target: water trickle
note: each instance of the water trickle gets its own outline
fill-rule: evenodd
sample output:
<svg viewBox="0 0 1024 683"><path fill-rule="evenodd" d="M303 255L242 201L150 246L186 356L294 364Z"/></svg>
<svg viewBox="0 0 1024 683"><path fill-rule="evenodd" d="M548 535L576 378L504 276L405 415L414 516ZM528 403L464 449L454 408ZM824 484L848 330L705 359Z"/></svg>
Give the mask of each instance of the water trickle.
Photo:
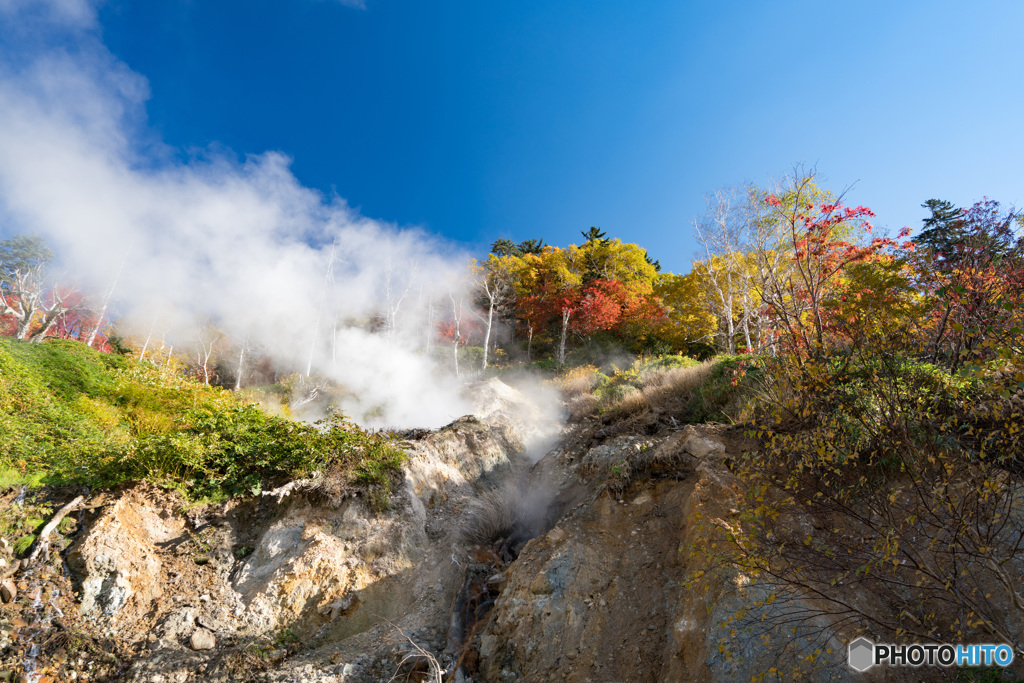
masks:
<svg viewBox="0 0 1024 683"><path fill-rule="evenodd" d="M34 643L30 643L23 665L23 672L27 683L36 683L41 678L41 674L38 670L38 664L37 660L40 654L41 650L39 645Z"/></svg>
<svg viewBox="0 0 1024 683"><path fill-rule="evenodd" d="M14 501L14 505L20 506L24 504L27 488L26 486L22 486L19 493Z"/></svg>
<svg viewBox="0 0 1024 683"><path fill-rule="evenodd" d="M51 627L54 614L64 616L54 603L58 595L57 591L51 591L46 601L43 600L43 575L46 569L35 566L26 571L22 578L28 585L26 595L32 596L32 617L31 622L20 629L17 635L26 641L24 653L23 670L27 683L36 683L41 677L39 658L42 653L40 645L34 641L40 637L45 638L48 631Z"/></svg>

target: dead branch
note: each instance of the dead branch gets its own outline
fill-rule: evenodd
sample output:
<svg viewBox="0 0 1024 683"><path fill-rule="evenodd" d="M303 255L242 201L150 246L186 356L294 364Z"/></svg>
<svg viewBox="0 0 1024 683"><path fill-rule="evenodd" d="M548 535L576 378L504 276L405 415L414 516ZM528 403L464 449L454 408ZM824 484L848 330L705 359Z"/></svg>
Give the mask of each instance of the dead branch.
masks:
<svg viewBox="0 0 1024 683"><path fill-rule="evenodd" d="M398 664L398 669L388 682L391 683L396 680L404 664L411 659L419 658L423 658L427 660L429 671L429 679L431 683L442 683L442 676L445 672L436 659L432 654L424 649L414 641L399 627L389 620L385 619L388 623L404 637L413 647L414 651L407 654Z"/></svg>
<svg viewBox="0 0 1024 683"><path fill-rule="evenodd" d="M28 559L26 566L30 566L34 564L41 553L48 558L49 546L49 536L65 516L81 504L84 500L84 496L80 495L62 507L57 512L43 528L40 533L36 541L34 549Z"/></svg>

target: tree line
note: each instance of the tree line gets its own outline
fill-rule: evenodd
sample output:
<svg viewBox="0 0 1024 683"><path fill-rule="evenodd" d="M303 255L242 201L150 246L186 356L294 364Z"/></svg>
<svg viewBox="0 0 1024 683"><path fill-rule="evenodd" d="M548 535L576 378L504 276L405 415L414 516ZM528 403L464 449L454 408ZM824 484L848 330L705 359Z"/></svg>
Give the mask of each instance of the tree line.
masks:
<svg viewBox="0 0 1024 683"><path fill-rule="evenodd" d="M543 360L560 367L616 347L640 354L680 353L704 358L717 353L777 354L786 348L819 355L825 348L860 343L874 326L888 325L898 317L913 327L921 353L955 371L992 341L1015 334L1024 275L1020 214L987 199L964 209L934 198L922 205L930 214L913 240L907 227L894 237L874 235L873 213L864 206L847 207L843 197L819 186L815 173L798 170L772 187L743 186L720 190L706 196L707 211L692 223L701 252L686 275L664 272L644 247L612 237L596 226L581 232L582 242L564 247L544 244L544 239L496 240L486 258L470 260L460 287L453 287L446 302L430 303L424 349L444 357L435 347L449 345L450 363L458 373L468 363L483 369L498 362ZM48 337L73 338L110 351L107 305L111 293L90 296L46 274L55 255L40 237L21 235L0 243L0 329L4 334L36 342ZM196 346L188 363L205 383L217 374L210 365L230 366L229 355L237 358L234 386L241 386L247 355L251 368L267 363L250 344L231 339L209 320L184 346ZM393 329L391 309L366 322L370 329ZM134 344L141 358L152 352L153 329Z"/></svg>

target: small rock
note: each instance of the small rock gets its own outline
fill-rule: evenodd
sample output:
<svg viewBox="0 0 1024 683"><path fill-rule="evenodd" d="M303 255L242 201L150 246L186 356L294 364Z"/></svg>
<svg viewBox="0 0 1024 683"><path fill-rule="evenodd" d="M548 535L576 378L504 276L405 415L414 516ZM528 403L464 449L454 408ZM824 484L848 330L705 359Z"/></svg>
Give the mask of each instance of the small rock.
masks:
<svg viewBox="0 0 1024 683"><path fill-rule="evenodd" d="M13 601L17 595L17 589L15 583L9 579L0 583L0 598L5 604Z"/></svg>
<svg viewBox="0 0 1024 683"><path fill-rule="evenodd" d="M10 543L4 537L0 537L0 548L4 551L9 551L11 547Z"/></svg>
<svg viewBox="0 0 1024 683"><path fill-rule="evenodd" d="M216 644L215 636L206 629L200 628L195 631L190 638L190 645L193 650L209 650L214 648Z"/></svg>
<svg viewBox="0 0 1024 683"><path fill-rule="evenodd" d="M224 630L224 625L220 622L207 615L201 615L196 618L196 622L199 626L207 629L213 632Z"/></svg>
<svg viewBox="0 0 1024 683"><path fill-rule="evenodd" d="M202 602L209 602L211 598L210 599L210 595L206 594L203 595L198 599Z"/></svg>
<svg viewBox="0 0 1024 683"><path fill-rule="evenodd" d="M350 676L354 674L356 670L356 668L354 664L349 663L345 664L342 670L342 674L345 676Z"/></svg>
<svg viewBox="0 0 1024 683"><path fill-rule="evenodd" d="M682 449L699 458L704 458L713 454L725 452L725 447L721 442L701 435L691 430L682 445Z"/></svg>
<svg viewBox="0 0 1024 683"><path fill-rule="evenodd" d="M551 542L558 543L564 540L568 535L564 529L560 527L556 527L548 532L548 538Z"/></svg>

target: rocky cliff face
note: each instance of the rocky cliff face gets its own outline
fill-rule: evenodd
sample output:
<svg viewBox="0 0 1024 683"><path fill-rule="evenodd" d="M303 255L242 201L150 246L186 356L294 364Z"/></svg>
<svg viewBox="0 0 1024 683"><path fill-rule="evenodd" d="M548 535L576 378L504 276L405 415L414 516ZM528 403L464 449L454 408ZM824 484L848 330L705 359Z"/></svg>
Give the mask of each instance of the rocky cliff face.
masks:
<svg viewBox="0 0 1024 683"><path fill-rule="evenodd" d="M795 639L782 619L766 619L763 629L735 628L728 617L765 595L765 589L736 572L707 572L706 530L734 525L741 491L729 467L749 445L728 429L688 427L647 436L601 437L582 429L568 430L557 444L558 418L498 381L475 387L478 412L437 431L406 433L410 455L403 488L386 514L373 513L359 497L332 504L319 494L316 480L295 483L254 500L190 510L165 491L142 485L88 499L63 575L56 567L17 575L21 590L0 611L0 671L26 671L37 680L156 682L449 680L456 681L747 681L792 659L794 649L811 645L833 652L807 673L812 680L846 680L845 645L829 635L826 621L806 621Z"/></svg>

